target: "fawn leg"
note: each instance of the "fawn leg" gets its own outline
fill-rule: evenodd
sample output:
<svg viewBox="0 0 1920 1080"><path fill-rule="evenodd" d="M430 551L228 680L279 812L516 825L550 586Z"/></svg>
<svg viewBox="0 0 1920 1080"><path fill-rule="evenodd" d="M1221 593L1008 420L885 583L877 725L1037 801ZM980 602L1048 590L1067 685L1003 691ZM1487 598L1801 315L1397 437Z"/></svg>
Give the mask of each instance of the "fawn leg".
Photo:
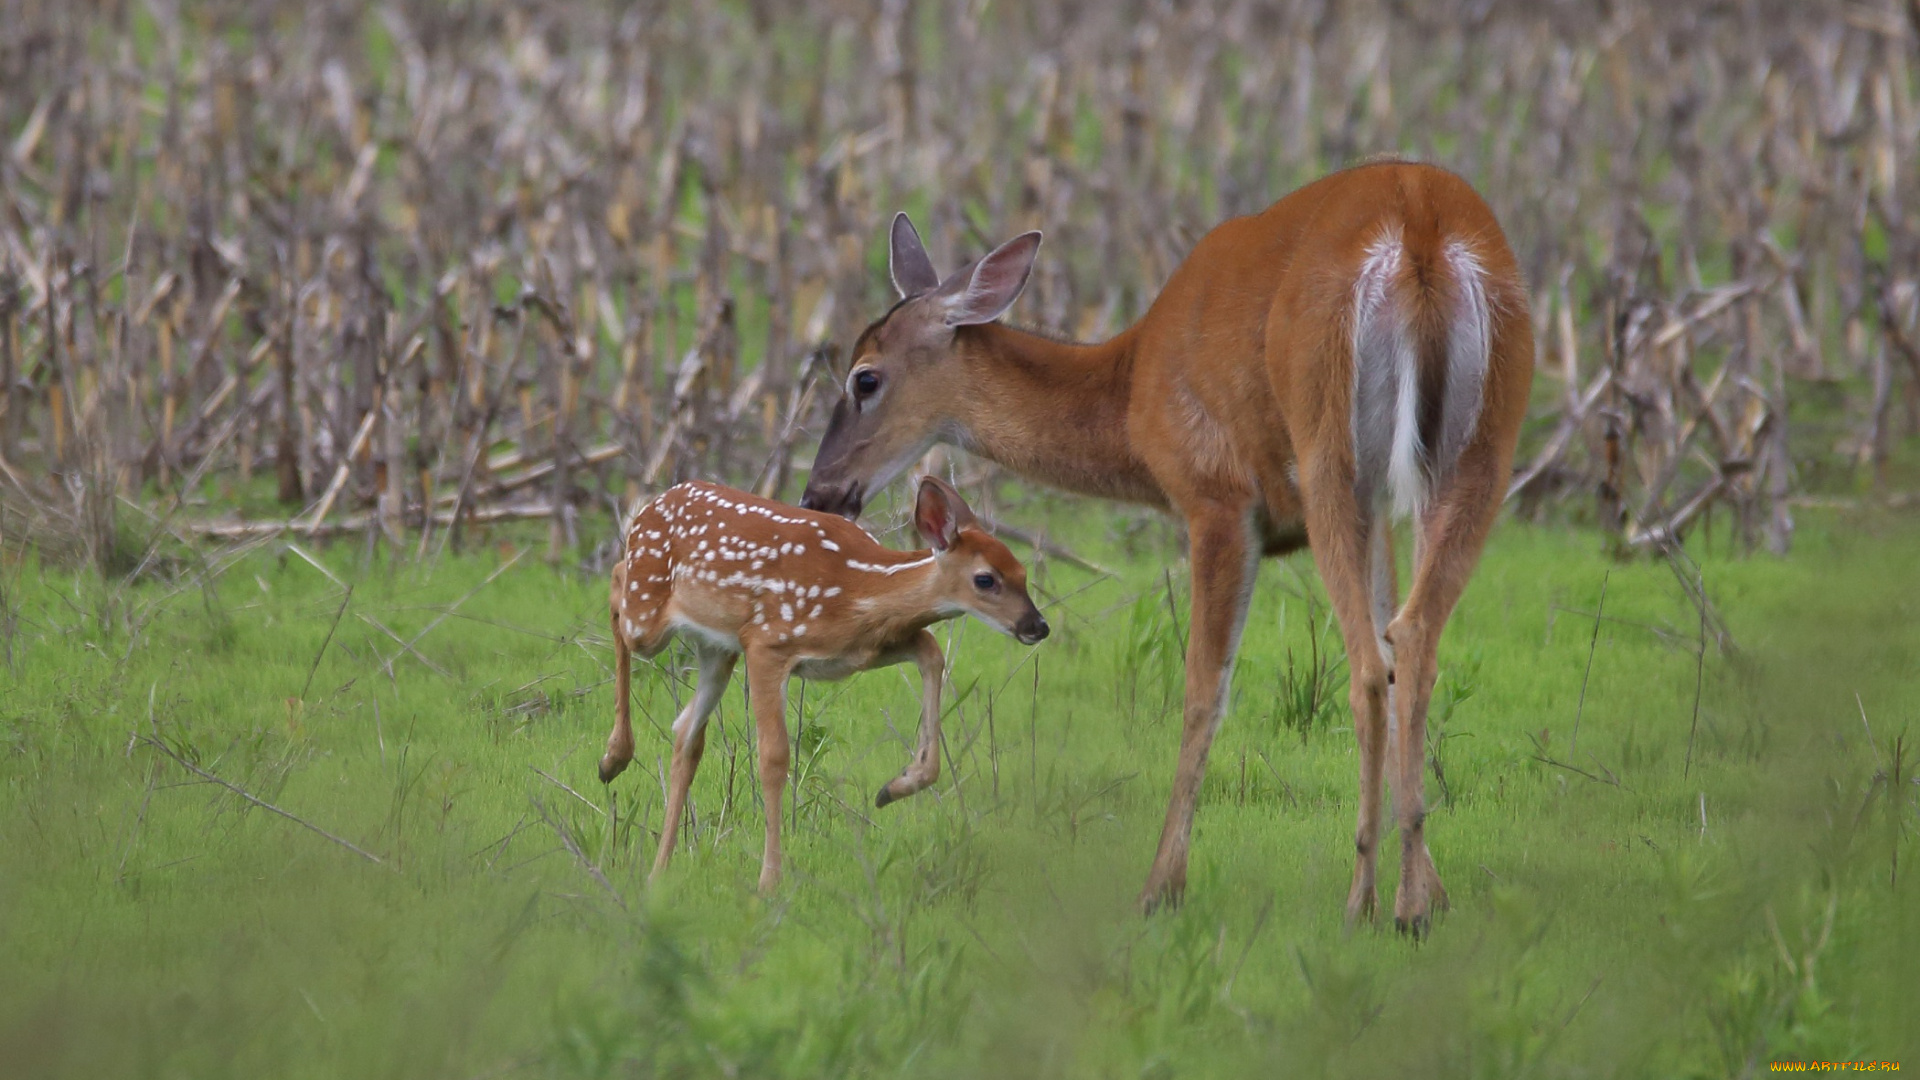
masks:
<svg viewBox="0 0 1920 1080"><path fill-rule="evenodd" d="M622 613L616 609L611 618L616 659L615 670L616 715L614 726L608 739L605 753L599 764L599 776L603 783L609 783L627 767L633 756L634 743L630 719L630 686L631 648L622 627ZM616 578L616 589L619 582L622 578Z"/></svg>
<svg viewBox="0 0 1920 1080"><path fill-rule="evenodd" d="M935 782L939 775L940 709L944 664L944 657L935 635L923 629L916 636L908 650L897 656L884 659L882 663L897 663L910 657L919 669L922 681L922 708L916 751L907 769L880 789L874 802L878 808L923 790Z"/></svg>
<svg viewBox="0 0 1920 1080"><path fill-rule="evenodd" d="M700 675L694 696L673 723L674 745L667 802L659 846L649 879L657 877L669 864L689 790L704 751L706 721L721 699L737 660L737 654L715 650L699 652Z"/></svg>
<svg viewBox="0 0 1920 1080"><path fill-rule="evenodd" d="M790 762L789 740L785 722L785 697L789 666L785 659L762 650L750 650L747 656L748 687L756 723L760 774L766 818L766 835L759 889L763 895L771 893L780 882L782 857L780 832L782 795Z"/></svg>

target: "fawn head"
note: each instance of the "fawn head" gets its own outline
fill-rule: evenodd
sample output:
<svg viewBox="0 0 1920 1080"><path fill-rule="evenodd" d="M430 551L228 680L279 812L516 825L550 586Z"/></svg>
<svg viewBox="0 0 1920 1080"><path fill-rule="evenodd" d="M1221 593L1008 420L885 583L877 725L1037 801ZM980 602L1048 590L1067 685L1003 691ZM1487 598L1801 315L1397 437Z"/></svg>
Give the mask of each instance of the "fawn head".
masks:
<svg viewBox="0 0 1920 1080"><path fill-rule="evenodd" d="M928 475L919 482L914 515L915 528L932 548L937 571L937 588L951 610L964 611L1028 646L1047 638L1051 628L1028 595L1025 568L1004 544L986 532L956 490L943 481Z"/></svg>
<svg viewBox="0 0 1920 1080"><path fill-rule="evenodd" d="M1026 285L1042 238L1038 231L1023 234L941 280L909 218L903 212L894 219L890 241L890 274L901 300L856 339L843 389L817 453L801 506L857 518L869 493L885 486L947 433L953 419L952 403L970 392L956 355L956 335L961 327L994 322L1012 305Z"/></svg>

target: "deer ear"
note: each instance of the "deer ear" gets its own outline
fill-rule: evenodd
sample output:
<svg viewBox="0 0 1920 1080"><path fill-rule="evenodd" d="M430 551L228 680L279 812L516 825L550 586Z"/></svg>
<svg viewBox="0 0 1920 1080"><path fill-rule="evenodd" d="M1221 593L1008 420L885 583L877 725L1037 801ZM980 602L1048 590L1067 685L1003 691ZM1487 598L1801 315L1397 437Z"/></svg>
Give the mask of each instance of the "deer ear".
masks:
<svg viewBox="0 0 1920 1080"><path fill-rule="evenodd" d="M936 552L944 552L949 549L962 529L977 524L977 520L957 491L944 481L934 476L925 476L920 479L915 506L914 523L917 530Z"/></svg>
<svg viewBox="0 0 1920 1080"><path fill-rule="evenodd" d="M902 298L930 291L940 286L940 278L915 228L904 211L894 217L890 235L890 274L893 285Z"/></svg>
<svg viewBox="0 0 1920 1080"><path fill-rule="evenodd" d="M950 326L986 324L997 319L1018 299L1028 280L1043 236L1039 231L1031 231L1006 242L971 266L955 274L941 285L945 308L944 321Z"/></svg>

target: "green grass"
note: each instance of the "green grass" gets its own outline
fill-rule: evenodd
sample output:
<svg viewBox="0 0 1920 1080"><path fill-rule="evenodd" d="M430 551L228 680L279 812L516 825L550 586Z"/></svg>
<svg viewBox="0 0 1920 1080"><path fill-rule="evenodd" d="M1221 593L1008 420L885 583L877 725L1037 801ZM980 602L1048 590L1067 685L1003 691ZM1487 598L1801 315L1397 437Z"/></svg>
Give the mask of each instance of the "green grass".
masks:
<svg viewBox="0 0 1920 1080"><path fill-rule="evenodd" d="M0 784L0 1058L13 1076L670 1076L1743 1075L1777 1058L1920 1060L1920 918L1914 903L1913 739L1894 747L1920 703L1916 528L1889 519L1806 521L1791 560L1709 558L1704 575L1739 649L1707 652L1691 765L1697 619L1664 563L1608 564L1595 535L1506 523L1444 640L1436 717L1447 796L1430 778L1430 840L1455 906L1423 946L1383 930L1341 931L1352 844L1355 761L1339 651L1308 563L1266 565L1199 816L1187 905L1147 920L1130 907L1155 842L1175 752L1185 590L1177 555L1078 505L1056 512L1077 545L1125 571L1114 580L1046 566L1055 638L1029 651L974 625L952 624L945 771L936 789L877 812L870 795L905 763L916 694L908 668L795 689L803 793L782 892L770 903L753 896L762 828L739 690L727 695L694 795L696 823L663 886L642 887L662 800L658 773L685 658L636 669L638 758L609 793L593 775L612 709L602 581L522 559L419 640L416 660L368 620L411 639L502 565L504 547L431 565L366 563L356 543L324 553L352 597L292 552L263 547L201 586L187 563L177 581L116 588L26 562L1 567ZM188 772L153 744L379 857L377 864ZM1384 859L1382 900L1390 905L1397 866ZM1605 622L1591 617L1605 576Z"/></svg>

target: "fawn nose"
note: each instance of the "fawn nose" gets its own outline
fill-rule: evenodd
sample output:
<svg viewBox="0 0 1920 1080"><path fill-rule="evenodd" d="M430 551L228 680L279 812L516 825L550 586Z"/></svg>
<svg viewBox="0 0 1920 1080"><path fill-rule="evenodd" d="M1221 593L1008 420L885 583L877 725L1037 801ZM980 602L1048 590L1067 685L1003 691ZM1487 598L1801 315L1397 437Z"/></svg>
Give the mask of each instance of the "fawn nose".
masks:
<svg viewBox="0 0 1920 1080"><path fill-rule="evenodd" d="M1015 627L1015 636L1022 644L1033 645L1047 638L1050 633L1050 627L1045 619L1036 612L1030 616L1022 619Z"/></svg>

